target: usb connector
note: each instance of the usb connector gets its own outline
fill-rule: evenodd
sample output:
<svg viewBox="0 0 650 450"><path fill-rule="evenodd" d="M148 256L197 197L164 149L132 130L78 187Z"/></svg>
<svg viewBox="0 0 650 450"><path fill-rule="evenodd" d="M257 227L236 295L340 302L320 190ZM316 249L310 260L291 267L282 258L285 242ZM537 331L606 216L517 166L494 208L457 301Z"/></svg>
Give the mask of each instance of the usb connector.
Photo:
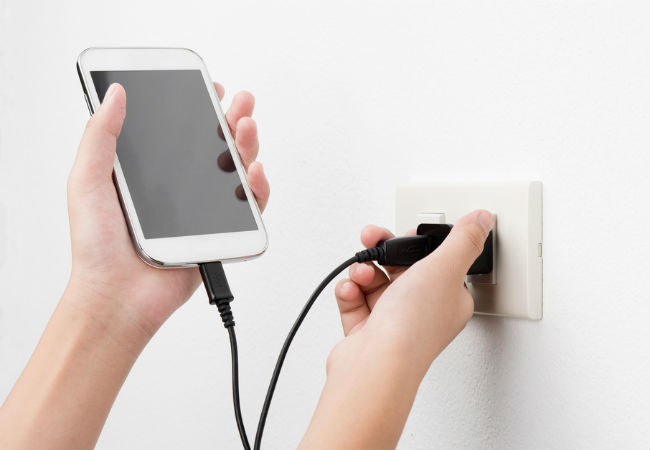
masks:
<svg viewBox="0 0 650 450"><path fill-rule="evenodd" d="M444 224L421 224L417 230L417 235L392 238L378 243L376 248L380 249L378 263L385 266L409 266L432 253L440 246L451 230L452 226ZM490 232L486 240L483 251L470 268L467 275L487 274L493 271L493 257L492 232Z"/></svg>

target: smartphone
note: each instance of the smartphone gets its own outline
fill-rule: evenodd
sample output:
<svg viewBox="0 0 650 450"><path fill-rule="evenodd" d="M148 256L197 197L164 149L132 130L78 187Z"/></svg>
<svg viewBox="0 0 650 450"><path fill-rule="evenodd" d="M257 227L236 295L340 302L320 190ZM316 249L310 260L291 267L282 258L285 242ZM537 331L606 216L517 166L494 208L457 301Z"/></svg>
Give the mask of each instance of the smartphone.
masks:
<svg viewBox="0 0 650 450"><path fill-rule="evenodd" d="M124 214L137 252L144 261L156 267L176 267L193 266L203 262L244 260L260 256L267 247L268 239L257 204L248 185L246 175L210 77L202 59L194 51L178 48L89 48L78 55L77 68L87 105L91 114L99 107L109 86L118 82L124 87L127 97L126 118L118 140L113 177Z"/></svg>

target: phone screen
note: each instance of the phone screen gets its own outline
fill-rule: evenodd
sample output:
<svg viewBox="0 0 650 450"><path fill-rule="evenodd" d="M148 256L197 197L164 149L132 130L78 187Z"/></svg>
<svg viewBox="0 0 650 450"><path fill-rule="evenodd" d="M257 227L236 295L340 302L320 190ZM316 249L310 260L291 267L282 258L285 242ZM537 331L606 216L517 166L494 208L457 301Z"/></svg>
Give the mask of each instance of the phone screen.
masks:
<svg viewBox="0 0 650 450"><path fill-rule="evenodd" d="M117 155L145 238L149 239L257 230L256 223L220 125L203 77L200 70L135 70L131 71L92 71L91 76L101 102L111 83L120 83L125 89L127 96L127 114L117 145Z"/></svg>

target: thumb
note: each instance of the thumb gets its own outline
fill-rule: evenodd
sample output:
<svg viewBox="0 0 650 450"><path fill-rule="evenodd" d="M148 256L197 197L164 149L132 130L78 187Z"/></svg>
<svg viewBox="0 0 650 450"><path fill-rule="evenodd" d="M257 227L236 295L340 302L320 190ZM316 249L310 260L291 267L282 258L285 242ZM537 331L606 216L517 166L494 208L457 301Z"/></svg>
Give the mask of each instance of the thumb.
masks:
<svg viewBox="0 0 650 450"><path fill-rule="evenodd" d="M483 210L478 210L468 214L460 219L453 227L450 233L440 246L434 253L436 260L451 269L452 273L462 280L465 276L470 267L483 251L484 244L490 231L493 227L495 222L495 218L489 211Z"/></svg>
<svg viewBox="0 0 650 450"><path fill-rule="evenodd" d="M116 148L117 139L121 131L126 114L126 94L124 88L116 83L112 83L108 89L99 108L88 121L77 154L70 178L71 184L87 189L111 179Z"/></svg>

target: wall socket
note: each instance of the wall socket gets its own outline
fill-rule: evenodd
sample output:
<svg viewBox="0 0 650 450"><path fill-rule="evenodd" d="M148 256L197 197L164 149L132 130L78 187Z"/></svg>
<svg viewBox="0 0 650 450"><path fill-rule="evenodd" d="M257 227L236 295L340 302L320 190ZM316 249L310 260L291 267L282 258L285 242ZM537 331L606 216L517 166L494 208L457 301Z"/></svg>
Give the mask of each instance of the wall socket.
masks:
<svg viewBox="0 0 650 450"><path fill-rule="evenodd" d="M491 276L469 276L466 282L475 302L475 313L538 320L542 318L543 292L542 188L542 183L537 181L477 182L473 181L465 182L460 181L410 184L398 187L396 193L396 232L400 235L422 223L447 223L453 225L459 218L475 209L486 209L495 214L497 223L494 234L495 242L495 273Z"/></svg>

